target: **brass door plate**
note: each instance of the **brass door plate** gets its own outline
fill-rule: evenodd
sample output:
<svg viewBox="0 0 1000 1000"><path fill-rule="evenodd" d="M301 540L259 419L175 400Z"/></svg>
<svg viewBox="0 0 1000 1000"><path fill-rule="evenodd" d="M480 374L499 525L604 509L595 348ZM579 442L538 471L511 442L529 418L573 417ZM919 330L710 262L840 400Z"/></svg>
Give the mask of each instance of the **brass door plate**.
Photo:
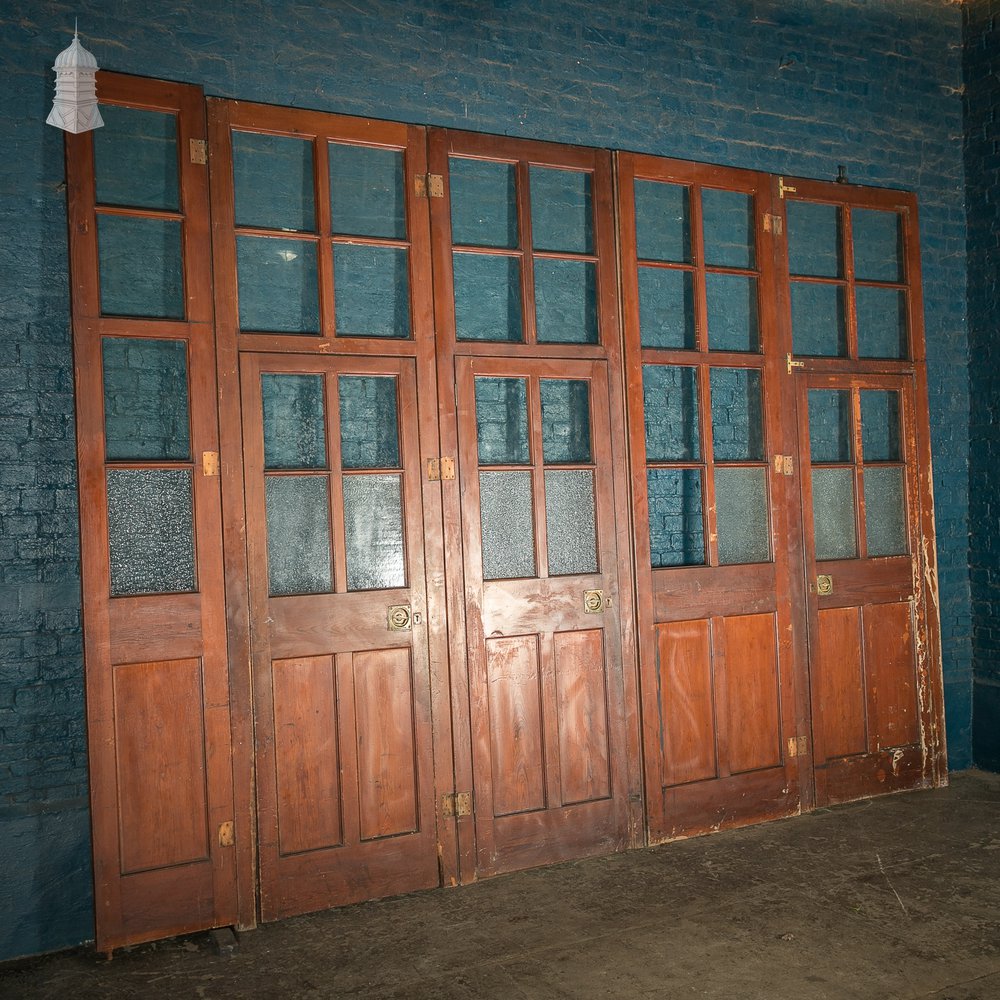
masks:
<svg viewBox="0 0 1000 1000"><path fill-rule="evenodd" d="M583 595L584 612L591 614L596 614L603 611L605 606L603 590L586 590Z"/></svg>
<svg viewBox="0 0 1000 1000"><path fill-rule="evenodd" d="M834 590L832 576L823 574L817 576L816 581L816 591L819 596L828 596L832 594Z"/></svg>
<svg viewBox="0 0 1000 1000"><path fill-rule="evenodd" d="M401 605L387 607L387 629L390 631L403 631L411 629L411 611L409 605Z"/></svg>

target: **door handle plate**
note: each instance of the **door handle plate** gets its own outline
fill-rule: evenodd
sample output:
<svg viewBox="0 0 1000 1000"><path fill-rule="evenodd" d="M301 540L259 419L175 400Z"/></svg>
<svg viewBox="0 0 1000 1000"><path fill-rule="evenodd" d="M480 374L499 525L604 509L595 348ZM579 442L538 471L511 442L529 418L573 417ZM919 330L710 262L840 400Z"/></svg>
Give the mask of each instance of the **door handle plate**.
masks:
<svg viewBox="0 0 1000 1000"><path fill-rule="evenodd" d="M387 606L387 629L390 631L406 631L411 629L412 619L410 607L407 605Z"/></svg>
<svg viewBox="0 0 1000 1000"><path fill-rule="evenodd" d="M601 613L604 609L605 605L603 590L585 590L583 596L584 612L591 614Z"/></svg>
<svg viewBox="0 0 1000 1000"><path fill-rule="evenodd" d="M823 574L817 576L816 581L816 591L819 596L828 596L833 593L834 589L832 576Z"/></svg>

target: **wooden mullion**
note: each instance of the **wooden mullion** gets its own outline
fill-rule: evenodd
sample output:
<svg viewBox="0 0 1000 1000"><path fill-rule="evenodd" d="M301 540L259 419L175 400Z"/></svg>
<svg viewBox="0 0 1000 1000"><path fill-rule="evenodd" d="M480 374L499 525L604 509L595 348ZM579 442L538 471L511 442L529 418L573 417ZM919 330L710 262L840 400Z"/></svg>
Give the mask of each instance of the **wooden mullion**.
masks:
<svg viewBox="0 0 1000 1000"><path fill-rule="evenodd" d="M535 527L535 546L536 576L540 578L548 578L548 550L546 505L544 476L545 470L539 377L533 374L527 377L528 390L527 394L533 505L533 516Z"/></svg>
<svg viewBox="0 0 1000 1000"><path fill-rule="evenodd" d="M329 511L330 537L334 569L333 575L334 593L347 593L346 532L343 505L343 480L345 475L342 464L342 450L341 443L339 374L331 373L324 377L324 401L327 413L327 444L329 487Z"/></svg>
<svg viewBox="0 0 1000 1000"><path fill-rule="evenodd" d="M521 296L523 343L530 345L537 344L537 321L535 303L535 286L533 244L531 214L530 171L528 161L522 160L517 163L516 172L517 208L519 231L519 247L521 251Z"/></svg>

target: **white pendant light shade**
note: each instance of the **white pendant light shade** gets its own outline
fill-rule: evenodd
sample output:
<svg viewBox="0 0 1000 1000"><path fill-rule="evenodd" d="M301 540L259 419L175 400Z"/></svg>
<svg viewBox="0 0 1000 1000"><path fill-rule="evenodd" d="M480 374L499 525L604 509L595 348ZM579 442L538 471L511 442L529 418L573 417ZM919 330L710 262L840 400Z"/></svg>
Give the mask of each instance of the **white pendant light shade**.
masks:
<svg viewBox="0 0 1000 1000"><path fill-rule="evenodd" d="M80 44L78 36L75 31L72 43L57 56L53 68L56 74L56 92L53 106L46 123L72 133L82 133L104 125L97 102L95 77L98 66L95 57Z"/></svg>

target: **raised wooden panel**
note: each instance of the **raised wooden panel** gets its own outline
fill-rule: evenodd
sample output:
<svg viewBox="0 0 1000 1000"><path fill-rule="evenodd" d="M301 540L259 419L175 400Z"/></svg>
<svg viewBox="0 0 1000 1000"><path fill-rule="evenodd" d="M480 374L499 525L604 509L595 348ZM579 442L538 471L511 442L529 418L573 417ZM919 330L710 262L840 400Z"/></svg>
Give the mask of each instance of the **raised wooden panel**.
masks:
<svg viewBox="0 0 1000 1000"><path fill-rule="evenodd" d="M916 698L911 607L909 602L867 606L863 612L865 660L870 689L872 750L916 744L920 737Z"/></svg>
<svg viewBox="0 0 1000 1000"><path fill-rule="evenodd" d="M713 672L710 623L706 620L698 620L656 625L663 771L663 785L668 786L717 777L717 752L715 736L715 711L713 689Z"/></svg>
<svg viewBox="0 0 1000 1000"><path fill-rule="evenodd" d="M201 660L188 659L120 665L114 668L114 705L120 833L121 870L123 874L203 860L209 855L204 721Z"/></svg>
<svg viewBox="0 0 1000 1000"><path fill-rule="evenodd" d="M409 648L397 648L354 653L353 660L354 698L356 715L360 824L361 839L366 840L412 832L418 828L417 798L417 779L413 717L413 683Z"/></svg>
<svg viewBox="0 0 1000 1000"><path fill-rule="evenodd" d="M813 663L813 721L818 762L866 752L867 748L864 682L860 642L859 613L858 608L835 608L818 611L819 631Z"/></svg>
<svg viewBox="0 0 1000 1000"><path fill-rule="evenodd" d="M273 661L272 677L279 844L281 854L290 854L338 845L342 840L337 704L332 656Z"/></svg>
<svg viewBox="0 0 1000 1000"><path fill-rule="evenodd" d="M604 643L602 630L596 629L587 631L556 633L554 637L560 764L560 780L562 804L566 805L608 797L611 793L610 760Z"/></svg>
<svg viewBox="0 0 1000 1000"><path fill-rule="evenodd" d="M486 641L486 652L492 757L493 811L496 816L546 808L546 804L538 640L535 635L495 638Z"/></svg>
<svg viewBox="0 0 1000 1000"><path fill-rule="evenodd" d="M781 751L778 667L774 616L770 614L731 616L716 622L716 628L725 650L725 668L728 714L728 766L732 774L781 765Z"/></svg>

